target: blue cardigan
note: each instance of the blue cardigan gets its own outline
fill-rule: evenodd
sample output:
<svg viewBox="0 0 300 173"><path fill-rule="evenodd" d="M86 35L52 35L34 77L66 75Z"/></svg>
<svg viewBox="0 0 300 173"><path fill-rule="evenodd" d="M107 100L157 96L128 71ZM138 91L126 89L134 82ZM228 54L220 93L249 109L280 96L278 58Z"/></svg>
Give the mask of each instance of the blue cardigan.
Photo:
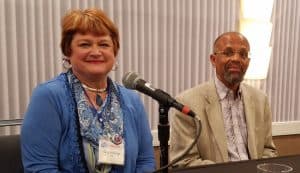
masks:
<svg viewBox="0 0 300 173"><path fill-rule="evenodd" d="M25 172L38 172L57 173L61 172L80 173L88 172L87 169L82 146L82 138L79 132L79 125L76 104L67 80L66 74L64 72L52 80L38 86L33 92L30 103L26 112L21 131L21 137L22 159ZM113 166L112 172L136 173L149 172L155 170L155 164L154 153L152 143L152 138L146 113L143 105L139 97L135 92L118 85L121 94L121 105L124 116L125 154L125 166Z"/></svg>

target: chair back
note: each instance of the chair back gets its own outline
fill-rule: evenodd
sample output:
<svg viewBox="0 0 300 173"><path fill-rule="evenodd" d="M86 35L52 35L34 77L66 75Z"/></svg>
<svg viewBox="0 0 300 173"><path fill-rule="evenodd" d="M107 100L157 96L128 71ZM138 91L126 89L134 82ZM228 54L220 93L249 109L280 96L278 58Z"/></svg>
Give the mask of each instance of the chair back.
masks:
<svg viewBox="0 0 300 173"><path fill-rule="evenodd" d="M6 136L0 136L0 172L7 173L19 173L23 172L23 168L21 156L20 136L21 135L10 135Z"/></svg>

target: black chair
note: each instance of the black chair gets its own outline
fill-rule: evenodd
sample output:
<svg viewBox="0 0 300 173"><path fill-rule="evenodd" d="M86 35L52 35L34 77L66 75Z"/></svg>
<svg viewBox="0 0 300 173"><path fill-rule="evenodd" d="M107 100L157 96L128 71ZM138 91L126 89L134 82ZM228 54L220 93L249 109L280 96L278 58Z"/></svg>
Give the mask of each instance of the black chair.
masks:
<svg viewBox="0 0 300 173"><path fill-rule="evenodd" d="M0 136L0 172L3 173L22 173L23 171L23 167L21 157L20 137L19 135L10 135L6 136Z"/></svg>

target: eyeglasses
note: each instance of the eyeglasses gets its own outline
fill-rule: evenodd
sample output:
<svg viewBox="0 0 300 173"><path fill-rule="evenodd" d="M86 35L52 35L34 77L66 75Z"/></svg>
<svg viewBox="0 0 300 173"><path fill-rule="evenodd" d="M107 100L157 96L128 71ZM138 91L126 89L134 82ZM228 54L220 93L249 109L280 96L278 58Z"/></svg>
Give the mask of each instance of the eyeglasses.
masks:
<svg viewBox="0 0 300 173"><path fill-rule="evenodd" d="M244 50L234 51L233 49L229 48L230 49L226 49L223 51L219 51L214 53L215 55L220 54L221 54L229 58L230 57L234 56L237 52L238 53L240 57L244 60L249 59L249 57L248 57L250 53L248 51Z"/></svg>

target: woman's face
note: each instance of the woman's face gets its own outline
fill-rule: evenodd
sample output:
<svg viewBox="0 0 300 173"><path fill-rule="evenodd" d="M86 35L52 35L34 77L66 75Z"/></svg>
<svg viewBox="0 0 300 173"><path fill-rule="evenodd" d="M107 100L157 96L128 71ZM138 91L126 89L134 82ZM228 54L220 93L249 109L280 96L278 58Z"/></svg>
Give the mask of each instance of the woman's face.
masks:
<svg viewBox="0 0 300 173"><path fill-rule="evenodd" d="M111 71L116 59L114 52L114 46L111 37L108 35L101 36L92 34L91 33L85 34L76 33L73 38L71 45L71 49L70 64L71 62L73 72L77 77L86 79L100 78L106 77L109 72Z"/></svg>

